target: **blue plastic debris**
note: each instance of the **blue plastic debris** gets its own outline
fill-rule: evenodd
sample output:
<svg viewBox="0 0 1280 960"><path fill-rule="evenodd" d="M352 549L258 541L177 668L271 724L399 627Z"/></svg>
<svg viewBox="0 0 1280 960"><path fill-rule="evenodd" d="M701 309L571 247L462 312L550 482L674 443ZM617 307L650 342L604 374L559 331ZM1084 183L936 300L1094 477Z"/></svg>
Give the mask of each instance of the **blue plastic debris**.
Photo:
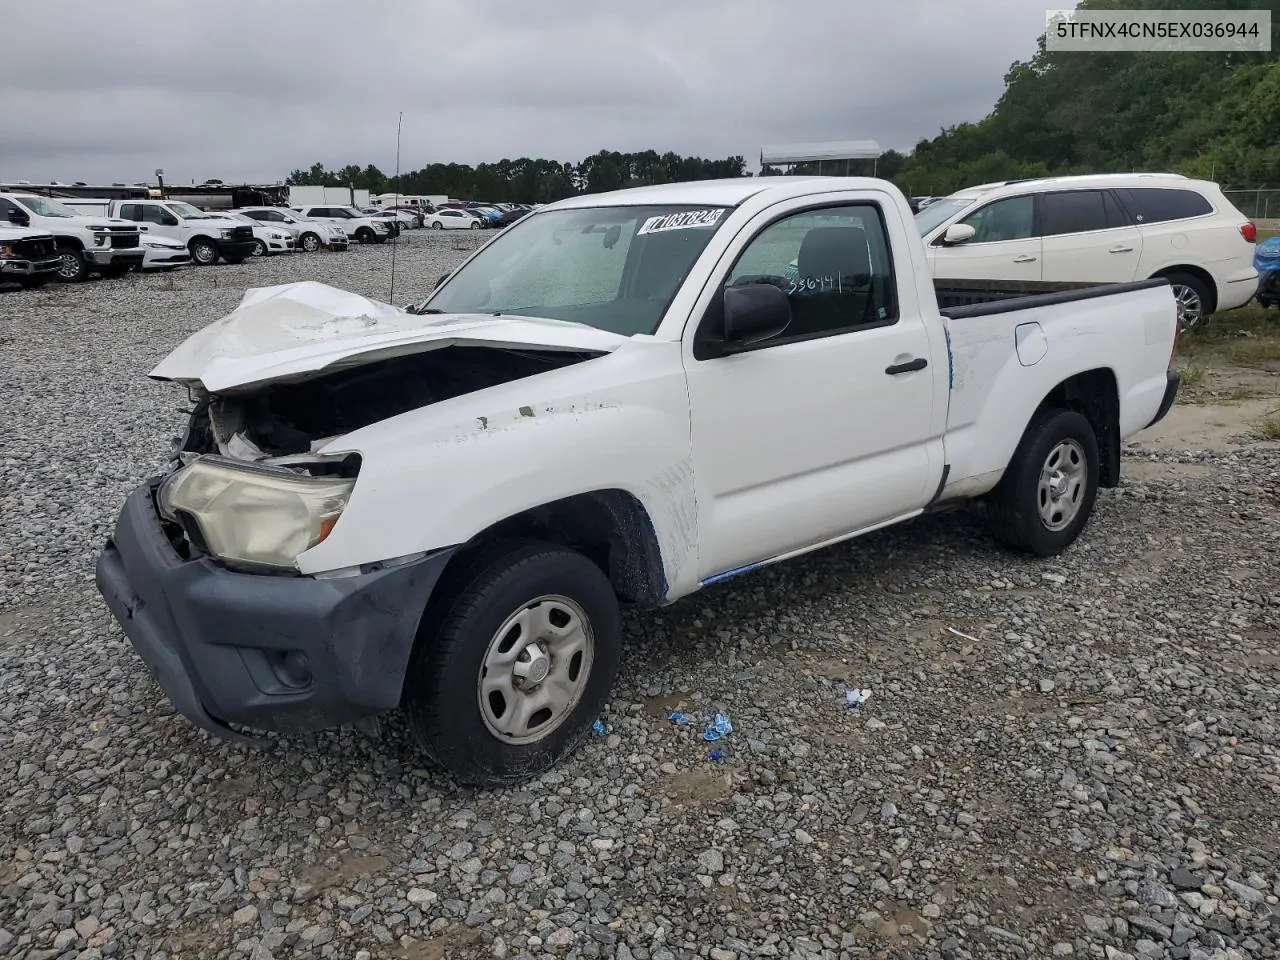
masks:
<svg viewBox="0 0 1280 960"><path fill-rule="evenodd" d="M718 763L724 762L726 756L719 750L713 750L709 752L708 756L711 761Z"/></svg>
<svg viewBox="0 0 1280 960"><path fill-rule="evenodd" d="M844 699L849 710L857 710L870 696L872 692L868 689L851 689L845 691Z"/></svg>
<svg viewBox="0 0 1280 960"><path fill-rule="evenodd" d="M703 736L704 740L710 742L718 741L723 736L732 732L733 727L728 717L722 714L716 714L714 721L709 725Z"/></svg>
<svg viewBox="0 0 1280 960"><path fill-rule="evenodd" d="M599 735L606 735L610 732L610 728L601 720L597 720L593 725L594 732Z"/></svg>
<svg viewBox="0 0 1280 960"><path fill-rule="evenodd" d="M679 725L690 726L694 724L694 718L689 714L678 712L671 712L669 719Z"/></svg>

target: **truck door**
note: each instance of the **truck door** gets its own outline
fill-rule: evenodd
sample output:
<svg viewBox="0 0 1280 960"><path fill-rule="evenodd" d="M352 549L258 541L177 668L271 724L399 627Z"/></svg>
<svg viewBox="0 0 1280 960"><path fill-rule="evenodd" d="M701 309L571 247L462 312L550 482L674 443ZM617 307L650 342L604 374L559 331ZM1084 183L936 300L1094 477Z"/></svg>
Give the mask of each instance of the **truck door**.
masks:
<svg viewBox="0 0 1280 960"><path fill-rule="evenodd" d="M941 478L947 380L946 357L936 363L929 328L918 303L909 255L892 253L913 241L887 194L830 194L778 204L736 239L713 275L710 306L686 325L684 352L691 407L693 454L698 487L699 575L704 582L734 570L843 537L918 511L930 499ZM782 287L793 311L791 323L781 334L728 355L718 355L714 346L723 331L723 290L760 281Z"/></svg>
<svg viewBox="0 0 1280 960"><path fill-rule="evenodd" d="M186 242L180 220L160 204L145 202L120 202L118 212L120 218L137 222L146 228L147 235L159 236Z"/></svg>

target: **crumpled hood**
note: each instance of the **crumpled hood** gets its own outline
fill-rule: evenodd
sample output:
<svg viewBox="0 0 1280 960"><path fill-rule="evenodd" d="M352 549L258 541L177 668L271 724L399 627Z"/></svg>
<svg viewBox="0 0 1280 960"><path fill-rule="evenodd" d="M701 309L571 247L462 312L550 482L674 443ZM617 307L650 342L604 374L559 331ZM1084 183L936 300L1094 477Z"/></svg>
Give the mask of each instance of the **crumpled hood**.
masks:
<svg viewBox="0 0 1280 960"><path fill-rule="evenodd" d="M309 375L449 346L489 346L497 348L612 352L630 338L581 325L556 320L484 315L414 315L391 305L313 281L307 281L248 290L236 310L192 335L148 374L154 379L201 385L210 392L219 393L279 381L303 379Z"/></svg>

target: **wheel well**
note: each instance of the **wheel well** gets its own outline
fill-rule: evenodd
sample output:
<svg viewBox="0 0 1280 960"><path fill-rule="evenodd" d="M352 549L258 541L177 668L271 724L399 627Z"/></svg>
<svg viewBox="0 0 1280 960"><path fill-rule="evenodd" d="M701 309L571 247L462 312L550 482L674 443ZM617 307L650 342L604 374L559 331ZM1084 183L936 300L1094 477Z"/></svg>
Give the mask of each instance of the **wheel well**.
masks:
<svg viewBox="0 0 1280 960"><path fill-rule="evenodd" d="M578 551L595 563L609 578L619 599L645 606L657 605L666 594L666 580L656 533L647 511L637 498L622 489L607 489L573 496L524 511L494 524L471 539L454 555L442 576L442 581L453 570L466 566L468 558L500 541L534 539L555 543Z"/></svg>
<svg viewBox="0 0 1280 960"><path fill-rule="evenodd" d="M201 241L207 242L216 248L217 244L212 238L201 235L193 237L189 240L187 245L189 249L193 248L195 244Z"/></svg>
<svg viewBox="0 0 1280 960"><path fill-rule="evenodd" d="M1153 275L1152 279L1162 277L1166 278L1180 273L1188 275L1201 281L1209 292L1211 302L1205 305L1205 315L1211 314L1216 307L1217 289L1213 277L1205 270L1199 267L1188 265L1177 265L1162 269Z"/></svg>
<svg viewBox="0 0 1280 960"><path fill-rule="evenodd" d="M1045 409L1063 409L1074 410L1084 415L1093 428L1098 441L1100 456L1099 484L1103 487L1115 487L1119 483L1121 450L1118 388L1114 373L1108 368L1099 368L1074 375L1056 386L1040 404L1037 413Z"/></svg>
<svg viewBox="0 0 1280 960"><path fill-rule="evenodd" d="M83 242L75 236L55 236L55 243L56 247L69 247L73 249L83 251L84 247Z"/></svg>

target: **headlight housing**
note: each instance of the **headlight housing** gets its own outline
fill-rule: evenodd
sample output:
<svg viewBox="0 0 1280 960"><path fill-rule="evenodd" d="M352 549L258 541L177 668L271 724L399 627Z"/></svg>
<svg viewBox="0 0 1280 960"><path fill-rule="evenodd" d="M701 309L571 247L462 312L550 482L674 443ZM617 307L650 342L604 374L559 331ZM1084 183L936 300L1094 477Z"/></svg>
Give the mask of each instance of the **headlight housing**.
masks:
<svg viewBox="0 0 1280 960"><path fill-rule="evenodd" d="M0 259L16 259L17 257L16 248L17 250L16 244L0 244Z"/></svg>
<svg viewBox="0 0 1280 960"><path fill-rule="evenodd" d="M229 240L233 238L234 234L233 229L229 228L223 228L220 232L221 239Z"/></svg>
<svg viewBox="0 0 1280 960"><path fill-rule="evenodd" d="M188 528L194 524L203 548L218 559L233 565L297 570L296 557L324 540L331 532L346 505L355 482L351 477L307 476L286 469L252 465L216 456L205 456L176 471L161 484L156 497L160 514Z"/></svg>

